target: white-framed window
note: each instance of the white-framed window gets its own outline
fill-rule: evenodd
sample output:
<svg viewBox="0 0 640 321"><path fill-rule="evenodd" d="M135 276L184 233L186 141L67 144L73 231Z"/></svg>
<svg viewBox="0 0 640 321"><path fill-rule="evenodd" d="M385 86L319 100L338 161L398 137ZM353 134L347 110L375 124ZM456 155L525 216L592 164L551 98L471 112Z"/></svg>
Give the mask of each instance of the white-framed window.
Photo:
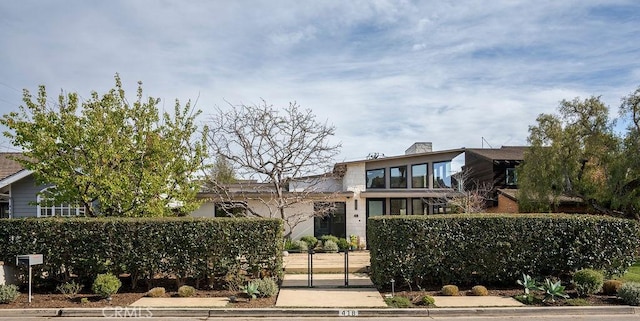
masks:
<svg viewBox="0 0 640 321"><path fill-rule="evenodd" d="M515 168L507 168L506 171L506 185L508 185L512 186L517 185L517 173Z"/></svg>
<svg viewBox="0 0 640 321"><path fill-rule="evenodd" d="M61 204L54 204L43 195L43 192L48 188L44 188L37 196L37 217L49 217L58 216L62 217L85 216L85 210L84 206L79 205Z"/></svg>

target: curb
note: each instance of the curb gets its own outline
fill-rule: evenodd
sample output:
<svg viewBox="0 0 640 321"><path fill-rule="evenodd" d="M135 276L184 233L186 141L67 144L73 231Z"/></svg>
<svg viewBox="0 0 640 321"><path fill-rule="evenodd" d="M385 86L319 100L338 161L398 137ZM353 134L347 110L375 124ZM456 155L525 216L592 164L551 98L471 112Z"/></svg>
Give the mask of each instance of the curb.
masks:
<svg viewBox="0 0 640 321"><path fill-rule="evenodd" d="M624 306L592 306L590 307L513 307L437 308L419 309L365 308L361 309L355 308L314 308L310 309L298 308L230 309L221 308L217 309L205 308L160 308L126 307L88 308L48 309L0 309L0 317L21 318L48 317L150 317L255 317L259 316L270 317L327 317L350 316L368 317L393 316L422 317L464 317L493 316L514 316L518 317L527 316L554 315L625 315L640 314L640 307Z"/></svg>
<svg viewBox="0 0 640 321"><path fill-rule="evenodd" d="M43 317L55 317L60 315L60 309L54 309L0 309L0 317L24 318Z"/></svg>

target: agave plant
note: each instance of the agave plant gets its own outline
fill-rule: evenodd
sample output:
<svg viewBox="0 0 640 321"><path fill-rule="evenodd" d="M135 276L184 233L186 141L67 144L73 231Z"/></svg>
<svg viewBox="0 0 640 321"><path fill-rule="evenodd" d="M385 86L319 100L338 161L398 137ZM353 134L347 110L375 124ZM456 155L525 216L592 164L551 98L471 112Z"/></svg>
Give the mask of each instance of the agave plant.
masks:
<svg viewBox="0 0 640 321"><path fill-rule="evenodd" d="M551 302L555 302L555 298L558 297L565 298L569 298L565 291L565 286L561 286L561 281L553 282L549 279L545 279L545 283L543 285L543 289L545 292L545 297L542 302L546 302L547 299L551 299Z"/></svg>
<svg viewBox="0 0 640 321"><path fill-rule="evenodd" d="M252 299L256 299L257 295L261 292L258 291L258 283L256 282L248 282L248 283L245 287L244 285L241 289L243 294L244 293L246 294Z"/></svg>
<svg viewBox="0 0 640 321"><path fill-rule="evenodd" d="M528 296L530 295L530 291L532 290L536 291L538 290L542 290L542 288L537 285L536 282L532 277L528 275L523 273L523 276L521 280L517 280L518 284L524 287L524 294Z"/></svg>

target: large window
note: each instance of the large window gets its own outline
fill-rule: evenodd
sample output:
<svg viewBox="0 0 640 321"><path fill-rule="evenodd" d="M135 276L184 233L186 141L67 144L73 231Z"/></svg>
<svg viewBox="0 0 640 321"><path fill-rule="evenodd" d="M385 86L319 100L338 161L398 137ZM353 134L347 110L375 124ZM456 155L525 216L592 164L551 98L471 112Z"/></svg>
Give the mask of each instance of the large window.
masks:
<svg viewBox="0 0 640 321"><path fill-rule="evenodd" d="M429 209L428 204L426 204L422 198L413 198L412 201L412 215L428 215L429 213Z"/></svg>
<svg viewBox="0 0 640 321"><path fill-rule="evenodd" d="M37 217L52 217L57 216L61 217L84 216L85 214L85 210L84 206L67 204L55 204L50 200L47 199L46 194L46 188L37 195Z"/></svg>
<svg viewBox="0 0 640 321"><path fill-rule="evenodd" d="M366 174L367 182L367 188L385 188L385 169L375 169L373 170L367 170Z"/></svg>
<svg viewBox="0 0 640 321"><path fill-rule="evenodd" d="M385 200L383 199L367 199L367 217L379 216L385 214Z"/></svg>
<svg viewBox="0 0 640 321"><path fill-rule="evenodd" d="M390 199L390 214L393 215L406 215L407 213L407 200L405 199L392 199L394 198Z"/></svg>
<svg viewBox="0 0 640 321"><path fill-rule="evenodd" d="M411 169L412 179L412 183L411 187L414 188L429 188L427 179L428 175L427 164L418 164L416 165L412 165Z"/></svg>
<svg viewBox="0 0 640 321"><path fill-rule="evenodd" d="M398 167L391 167L390 170L390 187L393 188L406 188L407 186L407 166L402 166Z"/></svg>
<svg viewBox="0 0 640 321"><path fill-rule="evenodd" d="M433 188L452 188L451 181L451 161L446 162L441 162L433 163Z"/></svg>
<svg viewBox="0 0 640 321"><path fill-rule="evenodd" d="M515 169L516 168L507 168L506 171L506 185L511 185L509 186L517 185L517 173Z"/></svg>

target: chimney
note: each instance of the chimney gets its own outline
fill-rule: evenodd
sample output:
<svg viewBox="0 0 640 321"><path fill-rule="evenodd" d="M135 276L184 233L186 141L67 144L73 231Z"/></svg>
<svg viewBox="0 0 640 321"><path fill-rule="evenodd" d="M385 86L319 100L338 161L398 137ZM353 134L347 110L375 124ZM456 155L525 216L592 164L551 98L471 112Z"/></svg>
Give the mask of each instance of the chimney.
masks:
<svg viewBox="0 0 640 321"><path fill-rule="evenodd" d="M416 142L410 146L405 152L405 156L406 155L431 152L432 150L432 142Z"/></svg>

